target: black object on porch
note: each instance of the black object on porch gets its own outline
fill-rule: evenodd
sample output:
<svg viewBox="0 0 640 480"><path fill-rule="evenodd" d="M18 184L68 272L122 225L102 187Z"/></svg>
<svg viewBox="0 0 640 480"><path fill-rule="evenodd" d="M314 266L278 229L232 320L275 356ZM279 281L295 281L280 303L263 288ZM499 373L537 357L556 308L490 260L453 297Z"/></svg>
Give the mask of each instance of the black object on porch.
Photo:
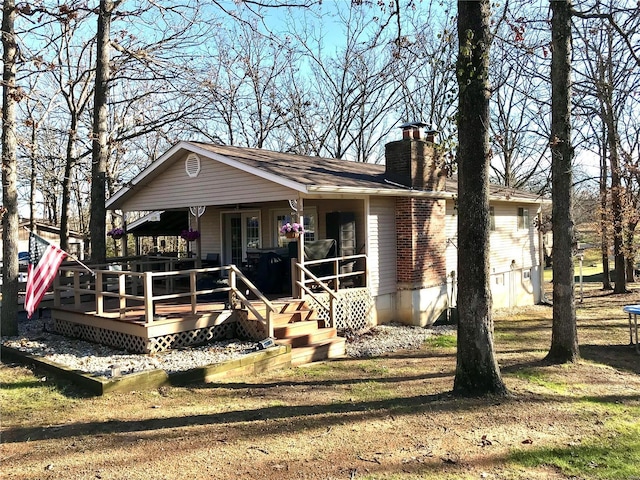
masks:
<svg viewBox="0 0 640 480"><path fill-rule="evenodd" d="M335 239L324 239L304 243L305 261L322 260L336 257L337 253L337 243ZM309 266L309 270L318 277L328 276L333 274L333 266L329 263L325 264L313 266ZM291 258L297 258L298 247L297 242L289 242L289 253Z"/></svg>
<svg viewBox="0 0 640 480"><path fill-rule="evenodd" d="M277 293L281 293L289 290L288 279L289 277L287 263L284 257L274 252L265 252L260 254L255 275L255 280L257 288L266 294Z"/></svg>

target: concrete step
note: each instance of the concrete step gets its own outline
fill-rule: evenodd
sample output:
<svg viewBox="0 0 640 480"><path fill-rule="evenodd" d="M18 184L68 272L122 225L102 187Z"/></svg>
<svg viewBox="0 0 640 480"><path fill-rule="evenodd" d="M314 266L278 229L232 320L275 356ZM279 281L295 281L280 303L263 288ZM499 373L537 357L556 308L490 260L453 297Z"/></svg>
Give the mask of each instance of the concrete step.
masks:
<svg viewBox="0 0 640 480"><path fill-rule="evenodd" d="M345 354L345 338L341 337L336 337L331 339L326 340L304 347L292 348L291 355L292 355L291 360L293 366L298 366L303 364L335 358L342 358Z"/></svg>
<svg viewBox="0 0 640 480"><path fill-rule="evenodd" d="M289 345L293 348L303 347L316 344L323 341L335 338L337 337L337 330L334 328L318 328L316 331L294 336L288 336L284 338L280 338L276 340L276 343L284 345Z"/></svg>

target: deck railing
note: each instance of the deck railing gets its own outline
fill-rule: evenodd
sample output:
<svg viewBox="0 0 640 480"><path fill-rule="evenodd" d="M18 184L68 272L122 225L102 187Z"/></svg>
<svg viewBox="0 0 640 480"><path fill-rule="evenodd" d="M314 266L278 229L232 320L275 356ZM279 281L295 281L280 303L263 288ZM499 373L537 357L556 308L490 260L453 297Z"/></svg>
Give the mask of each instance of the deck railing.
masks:
<svg viewBox="0 0 640 480"><path fill-rule="evenodd" d="M80 309L86 306L86 302L92 302L98 316L112 316L125 320L128 310L144 308L144 325L151 325L156 317L155 312L157 304L170 301L189 302L192 314L197 314L200 305L211 302L210 298L199 302L198 297L226 293L227 305L231 308L241 307L250 311L265 326L268 336L273 337L273 324L272 317L275 307L235 265L170 271L130 271L121 269L122 265L114 264L108 269L93 270L93 275L80 267L62 266L54 284L54 307L62 307L63 299L72 299L73 308ZM228 280L226 284L215 284L211 286L198 286L198 279L226 276ZM264 314L258 311L242 290L251 292L264 306ZM105 301L110 298L117 299L117 308L105 308ZM176 286L188 277L188 288L182 291ZM157 293L160 288L163 292Z"/></svg>
<svg viewBox="0 0 640 480"><path fill-rule="evenodd" d="M353 286L366 287L367 277L367 256L363 254L340 257L317 260L294 263L295 284L306 295L310 296L316 304L326 311L332 327L336 325L336 303L339 296L335 294L342 288L349 288ZM328 304L320 299L318 293L326 293L328 298Z"/></svg>

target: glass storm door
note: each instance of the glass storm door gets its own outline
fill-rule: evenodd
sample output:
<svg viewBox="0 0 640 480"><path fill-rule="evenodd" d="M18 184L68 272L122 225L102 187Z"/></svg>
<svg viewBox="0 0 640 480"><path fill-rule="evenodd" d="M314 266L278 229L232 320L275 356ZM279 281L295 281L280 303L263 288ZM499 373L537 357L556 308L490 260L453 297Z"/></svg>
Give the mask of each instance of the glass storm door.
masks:
<svg viewBox="0 0 640 480"><path fill-rule="evenodd" d="M225 214L225 262L234 264L239 267L241 267L246 258L247 248L259 248L260 244L260 224L259 215L254 212L247 212L245 213Z"/></svg>

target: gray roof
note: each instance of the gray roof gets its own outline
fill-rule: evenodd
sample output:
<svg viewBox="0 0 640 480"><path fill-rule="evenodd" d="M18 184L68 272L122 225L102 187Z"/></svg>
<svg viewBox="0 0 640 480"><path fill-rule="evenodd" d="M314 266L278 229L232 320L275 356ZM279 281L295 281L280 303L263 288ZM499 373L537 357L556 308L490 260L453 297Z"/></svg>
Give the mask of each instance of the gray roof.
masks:
<svg viewBox="0 0 640 480"><path fill-rule="evenodd" d="M444 190L438 192L418 190L385 180L385 165L349 161L342 159L337 159L278 152L262 149L239 147L197 142L181 142L175 145L132 180L129 186L124 187L108 200L107 207L117 205L120 199L133 193L129 187L133 185L144 185L158 175L185 152L194 151L208 157L214 161L220 161L279 183L287 184L307 193L384 195L405 196L428 196L440 198L451 198L458 194L458 184L456 175L446 179ZM543 201L538 195L526 191L491 185L490 192L492 200L507 200L531 203L539 203Z"/></svg>
<svg viewBox="0 0 640 480"><path fill-rule="evenodd" d="M385 165L357 162L346 160L321 157L315 157L257 149L196 142L189 142L201 148L291 181L304 184L308 186L341 187L348 187L379 190L383 189L400 194L398 190L407 193L413 189L385 181ZM508 200L514 198L525 201L541 202L540 196L530 192L491 184L490 189L490 194L494 200L503 199ZM446 179L443 196L457 195L458 191L457 174Z"/></svg>
<svg viewBox="0 0 640 480"><path fill-rule="evenodd" d="M279 177L309 186L326 186L366 188L387 188L392 191L398 187L384 182L385 165L373 164L321 157L315 157L258 149L219 145L195 142L189 142L204 149Z"/></svg>

